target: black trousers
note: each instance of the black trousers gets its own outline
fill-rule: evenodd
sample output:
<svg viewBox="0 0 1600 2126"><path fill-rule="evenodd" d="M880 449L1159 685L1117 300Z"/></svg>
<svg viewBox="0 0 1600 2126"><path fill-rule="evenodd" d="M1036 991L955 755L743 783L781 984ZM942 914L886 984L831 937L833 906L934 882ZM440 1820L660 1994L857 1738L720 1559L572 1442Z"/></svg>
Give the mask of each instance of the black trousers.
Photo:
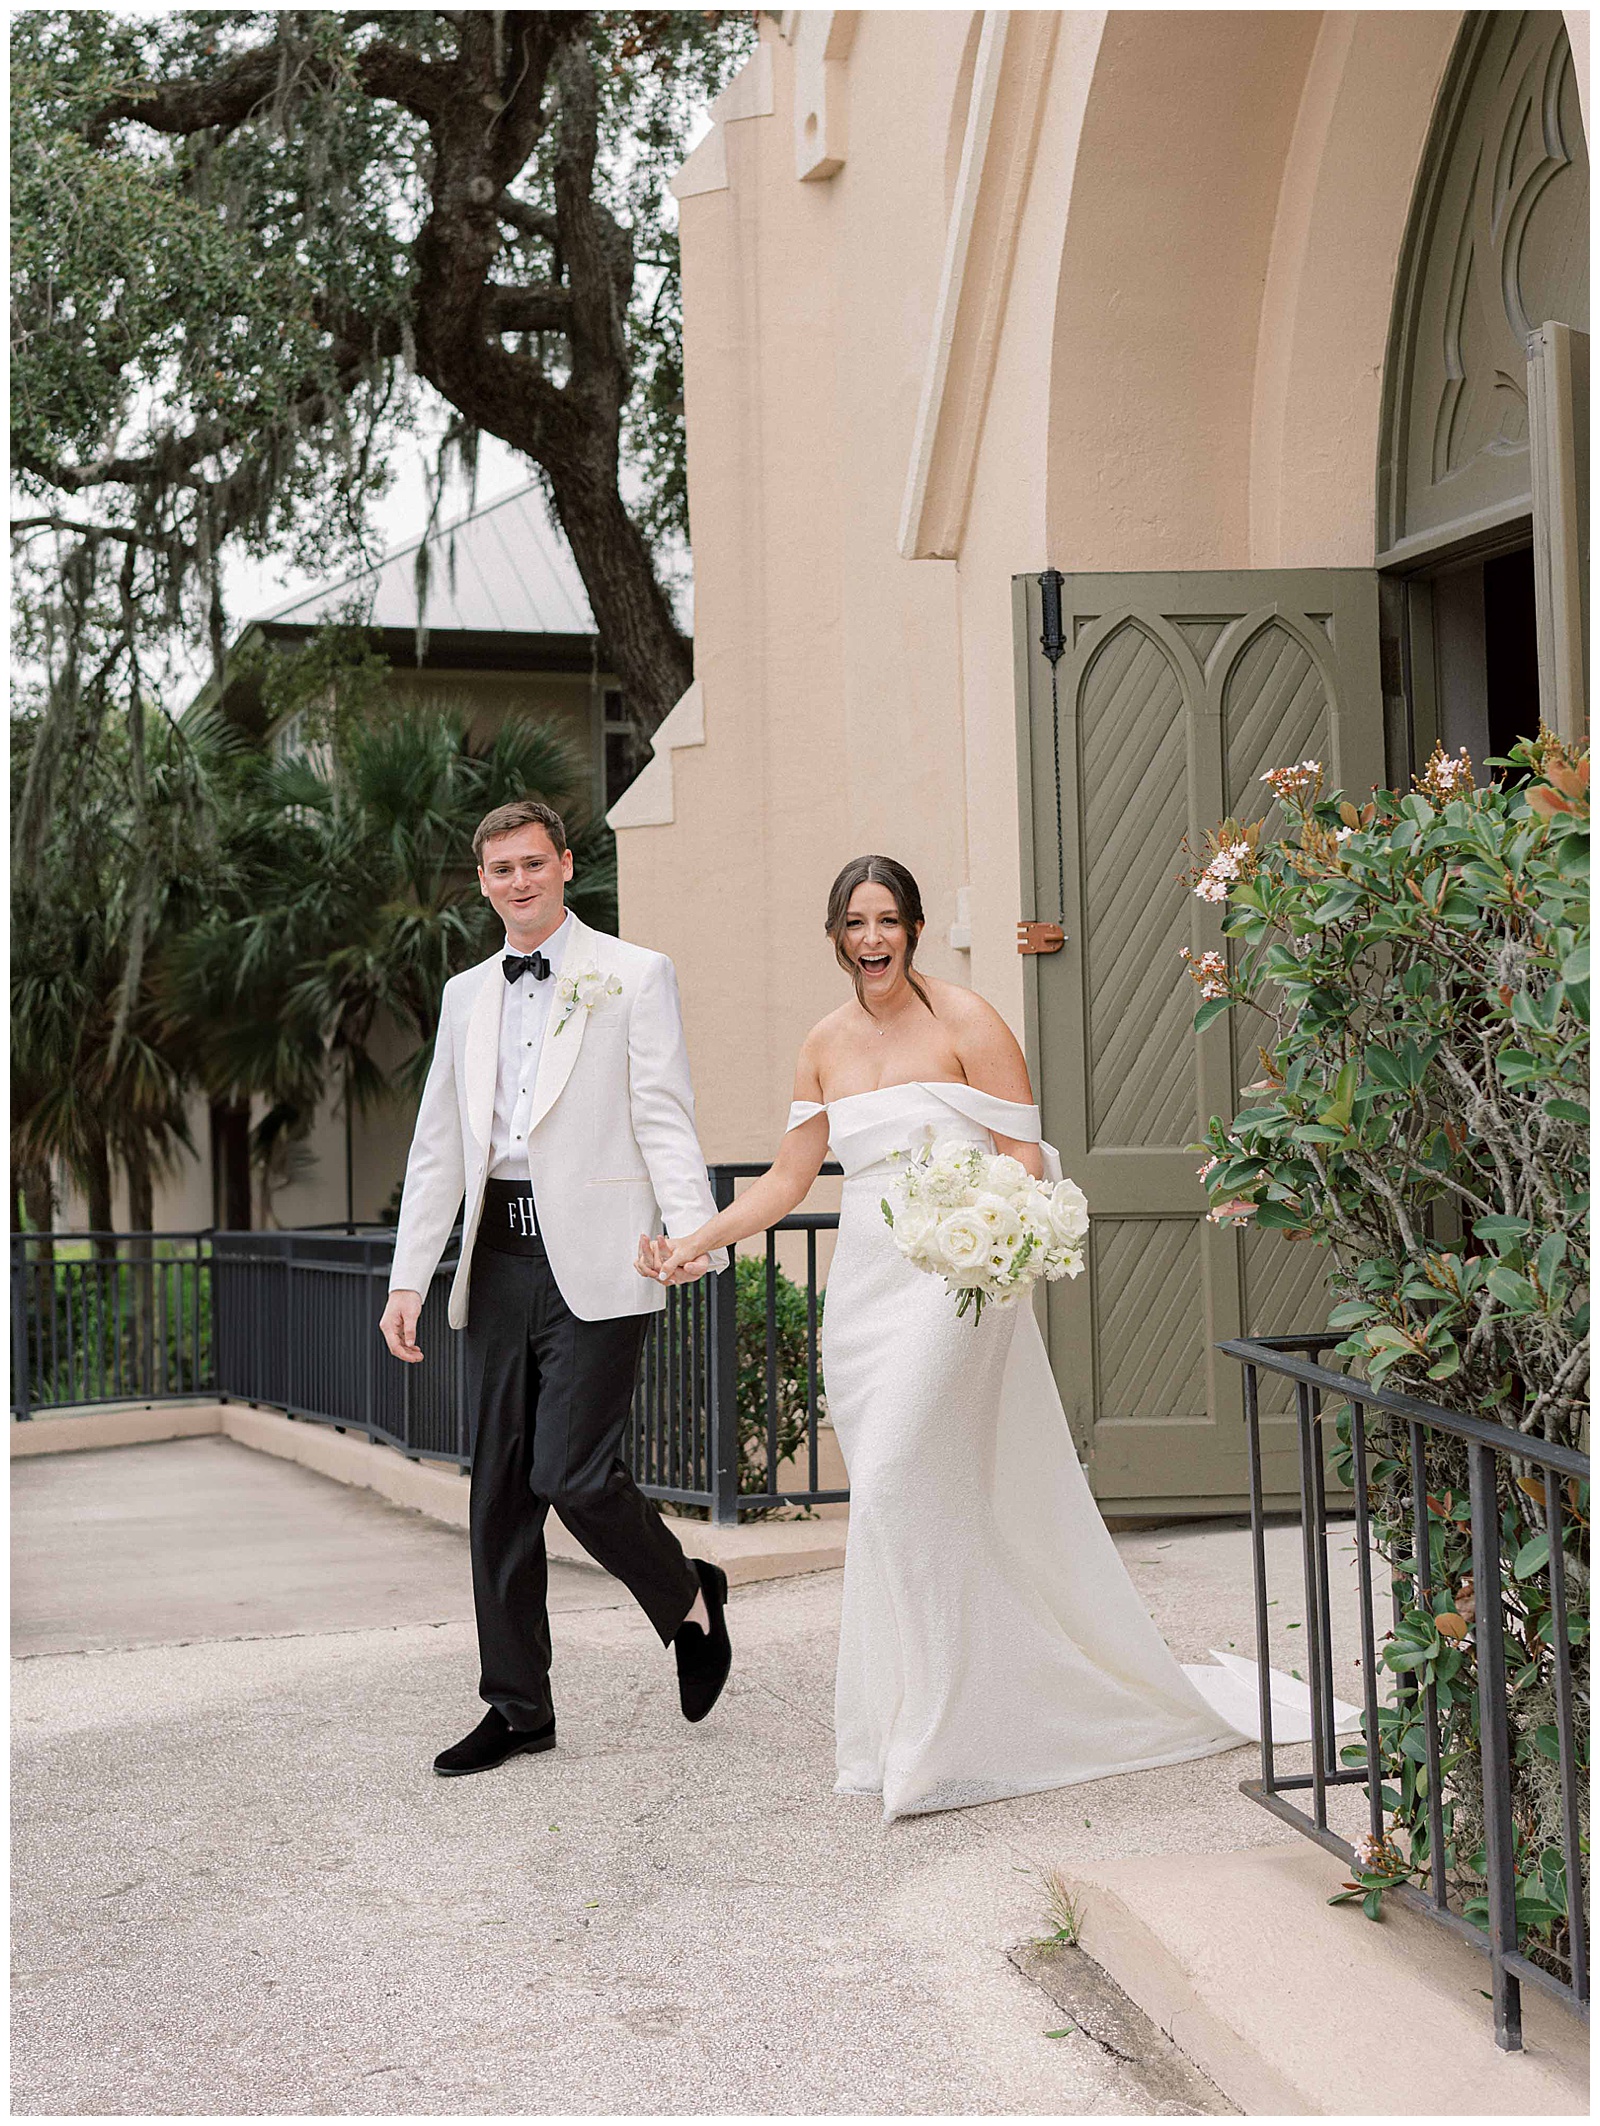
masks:
<svg viewBox="0 0 1600 2126"><path fill-rule="evenodd" d="M469 1407L474 1413L470 1540L481 1666L480 1695L518 1728L536 1728L552 1718L545 1520L550 1506L595 1560L627 1586L664 1642L669 1642L700 1592L698 1576L652 1502L641 1493L619 1453L649 1316L583 1322L565 1305L540 1244L526 1254L507 1254L478 1243L474 1250L466 1343Z"/></svg>

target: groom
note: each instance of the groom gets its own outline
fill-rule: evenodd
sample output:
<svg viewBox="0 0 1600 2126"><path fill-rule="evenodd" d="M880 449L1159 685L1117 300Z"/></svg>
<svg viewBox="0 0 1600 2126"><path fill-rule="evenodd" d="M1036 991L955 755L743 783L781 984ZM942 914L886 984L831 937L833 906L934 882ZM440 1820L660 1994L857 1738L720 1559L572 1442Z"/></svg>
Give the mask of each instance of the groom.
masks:
<svg viewBox="0 0 1600 2126"><path fill-rule="evenodd" d="M396 1358L417 1364L416 1326L425 1294L464 1198L461 1252L447 1307L450 1325L464 1329L473 1445L469 1528L485 1719L433 1762L436 1773L458 1777L555 1745L544 1521L551 1505L593 1558L626 1584L676 1658L681 1710L692 1721L710 1712L731 1667L722 1570L684 1552L619 1455L649 1315L665 1305L664 1290L633 1267L639 1234L687 1234L715 1213L693 1120L691 1084L673 967L666 957L589 929L563 903L574 864L560 815L531 798L499 807L481 820L473 840L481 891L505 924L506 949L446 983L436 1041L409 1155L382 1334Z"/></svg>

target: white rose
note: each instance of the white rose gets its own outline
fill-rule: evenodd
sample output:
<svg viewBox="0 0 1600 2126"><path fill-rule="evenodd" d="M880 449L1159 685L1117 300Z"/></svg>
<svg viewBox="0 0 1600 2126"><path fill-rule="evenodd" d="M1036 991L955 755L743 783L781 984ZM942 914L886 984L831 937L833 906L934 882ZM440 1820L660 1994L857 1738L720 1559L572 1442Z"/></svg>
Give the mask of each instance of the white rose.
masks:
<svg viewBox="0 0 1600 2126"><path fill-rule="evenodd" d="M983 1219L970 1209L959 1208L949 1212L940 1222L937 1236L939 1253L950 1271L962 1278L983 1266L993 1243L990 1229Z"/></svg>
<svg viewBox="0 0 1600 2126"><path fill-rule="evenodd" d="M1062 1246L1071 1246L1085 1239L1089 1229L1089 1215L1086 1197L1079 1186L1070 1180L1063 1180L1055 1185L1049 1200L1049 1227L1052 1237Z"/></svg>
<svg viewBox="0 0 1600 2126"><path fill-rule="evenodd" d="M894 1230L896 1241L903 1252L909 1256L918 1256L925 1253L937 1230L938 1221L932 1210L923 1202L915 1200L903 1204L896 1212Z"/></svg>

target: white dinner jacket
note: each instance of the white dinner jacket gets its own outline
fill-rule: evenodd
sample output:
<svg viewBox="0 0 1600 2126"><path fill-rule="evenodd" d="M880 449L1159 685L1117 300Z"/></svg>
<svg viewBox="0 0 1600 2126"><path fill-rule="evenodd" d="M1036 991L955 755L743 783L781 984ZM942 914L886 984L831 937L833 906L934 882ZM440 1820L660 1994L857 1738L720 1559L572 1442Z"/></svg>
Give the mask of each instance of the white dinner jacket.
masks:
<svg viewBox="0 0 1600 2126"><path fill-rule="evenodd" d="M641 1232L683 1237L716 1214L693 1116L693 1098L675 971L668 957L592 930L574 916L559 979L593 971L621 982L621 992L569 1007L554 995L539 1056L527 1141L540 1232L557 1286L575 1316L595 1320L648 1313L665 1306L665 1289L633 1268ZM464 1199L462 1247L447 1310L452 1327L466 1326L472 1250L485 1196L498 1065L500 1015L508 989L499 952L446 983L433 1058L423 1092L406 1172L389 1288L426 1293Z"/></svg>

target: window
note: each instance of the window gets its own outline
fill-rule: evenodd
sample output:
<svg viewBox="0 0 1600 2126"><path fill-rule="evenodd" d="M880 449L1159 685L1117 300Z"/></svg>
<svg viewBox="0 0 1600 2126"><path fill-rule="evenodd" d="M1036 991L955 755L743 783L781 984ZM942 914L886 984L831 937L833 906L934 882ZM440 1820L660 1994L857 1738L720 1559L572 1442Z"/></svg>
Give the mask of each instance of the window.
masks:
<svg viewBox="0 0 1600 2126"><path fill-rule="evenodd" d="M648 742L642 742L627 715L624 695L620 689L605 689L603 700L604 803L607 810L620 798L651 756Z"/></svg>

